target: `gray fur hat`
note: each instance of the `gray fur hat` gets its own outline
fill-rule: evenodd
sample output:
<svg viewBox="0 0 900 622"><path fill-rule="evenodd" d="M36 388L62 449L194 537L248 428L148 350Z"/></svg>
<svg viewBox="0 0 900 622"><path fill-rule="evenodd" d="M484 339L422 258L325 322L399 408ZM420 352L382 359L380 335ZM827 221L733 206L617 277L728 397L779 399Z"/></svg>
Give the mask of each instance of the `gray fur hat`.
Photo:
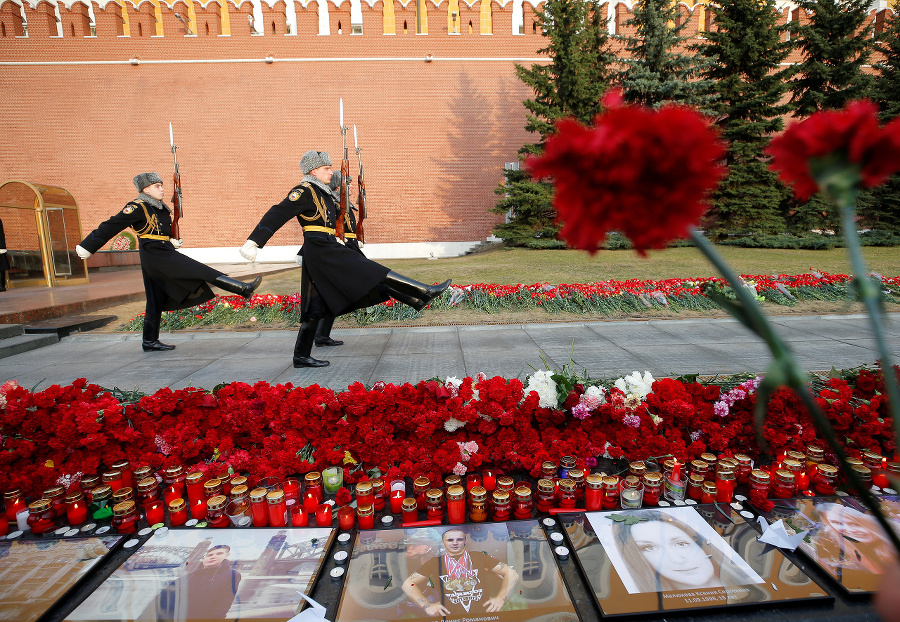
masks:
<svg viewBox="0 0 900 622"><path fill-rule="evenodd" d="M303 155L300 162L301 169L304 175L309 174L310 171L322 166L332 165L332 160L327 152L321 152L310 150Z"/></svg>
<svg viewBox="0 0 900 622"><path fill-rule="evenodd" d="M138 175L133 178L133 182L139 192L141 192L147 187L157 183L163 183L161 178L156 172L150 172L144 173Z"/></svg>
<svg viewBox="0 0 900 622"><path fill-rule="evenodd" d="M334 171L330 182L329 186L332 190L336 190L340 188L341 180L341 171Z"/></svg>

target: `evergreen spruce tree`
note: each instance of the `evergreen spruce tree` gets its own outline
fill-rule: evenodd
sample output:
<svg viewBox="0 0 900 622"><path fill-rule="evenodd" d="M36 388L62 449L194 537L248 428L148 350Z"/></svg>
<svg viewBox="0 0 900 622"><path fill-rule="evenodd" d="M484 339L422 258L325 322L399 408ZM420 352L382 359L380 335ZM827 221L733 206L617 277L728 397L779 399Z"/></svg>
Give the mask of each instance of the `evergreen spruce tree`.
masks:
<svg viewBox="0 0 900 622"><path fill-rule="evenodd" d="M703 77L714 81L718 97L711 107L724 138L729 144L727 159L729 172L712 198L714 204L707 220L707 227L716 234L742 232L781 233L786 228L781 212L781 203L786 197L786 189L766 165L763 151L771 135L783 129L782 115L790 111L790 107L780 103L788 88L785 82L786 72L780 66L791 50L791 44L783 40L787 26L779 26L780 16L776 9L774 0L730 0L719 7L709 7L714 12L716 29L705 33L708 43L693 47L712 63L701 72Z"/></svg>
<svg viewBox="0 0 900 622"><path fill-rule="evenodd" d="M535 12L537 22L548 41L547 46L537 51L550 57L550 64L534 64L530 68L516 65L517 77L533 89L535 97L522 102L528 111L526 130L539 135L539 142L522 146L519 152L520 161L529 155L542 153L545 140L553 133L555 120L571 116L587 125L601 109L600 98L609 85L609 67L614 58L609 50L605 16L596 0L547 0ZM542 246L536 239L555 240L558 227L555 223L556 213L552 206L553 192L551 183L533 181L524 170L507 171L507 181L495 191L503 197L492 211L496 213L511 214L510 221L495 228L494 233L505 240L506 244ZM564 247L563 242L555 242L557 246Z"/></svg>
<svg viewBox="0 0 900 622"><path fill-rule="evenodd" d="M625 102L657 108L667 102L693 106L707 113L714 98L711 81L699 79L699 71L707 62L696 52L689 53L688 37L682 34L687 23L681 20L678 11L678 5L670 0L640 0L634 4L632 16L624 25L634 28L633 35L618 37L624 42L626 54L616 59L622 69L617 76L617 81L622 84Z"/></svg>
<svg viewBox="0 0 900 622"><path fill-rule="evenodd" d="M871 98L880 106L882 122L887 122L900 116L900 12L896 11L889 17L875 47L884 58L874 65L876 72L872 85ZM885 185L876 187L869 192L865 203L860 205L859 212L862 226L900 233L900 174L894 174Z"/></svg>
<svg viewBox="0 0 900 622"><path fill-rule="evenodd" d="M809 15L809 23L792 27L803 59L793 69L794 77L790 84L795 117L806 117L819 110L843 108L848 101L867 96L870 79L861 69L868 63L871 52L869 33L865 28L870 0L797 0L798 7ZM790 197L785 204L786 217L791 228L802 235L812 229L831 231L839 230L839 216L835 207L819 195L815 196L803 205Z"/></svg>

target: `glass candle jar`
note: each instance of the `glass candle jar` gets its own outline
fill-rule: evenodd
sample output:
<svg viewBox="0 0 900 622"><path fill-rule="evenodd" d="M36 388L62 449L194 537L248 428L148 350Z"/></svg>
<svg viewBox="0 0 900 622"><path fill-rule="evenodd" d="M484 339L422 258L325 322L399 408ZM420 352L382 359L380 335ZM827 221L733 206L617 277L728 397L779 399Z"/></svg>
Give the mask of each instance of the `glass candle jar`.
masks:
<svg viewBox="0 0 900 622"><path fill-rule="evenodd" d="M629 474L637 477L642 478L647 471L646 463L643 461L633 461L629 463Z"/></svg>
<svg viewBox="0 0 900 622"><path fill-rule="evenodd" d="M268 512L266 498L268 491L265 487L254 488L250 493L250 509L252 521L254 527L264 527L268 526Z"/></svg>
<svg viewBox="0 0 900 622"><path fill-rule="evenodd" d="M487 508L486 510L487 490L483 487L475 487L470 491L469 504L469 518L471 522L483 522L487 520Z"/></svg>
<svg viewBox="0 0 900 622"><path fill-rule="evenodd" d="M751 491L757 491L767 498L770 493L770 489L771 477L769 472L761 469L756 469L750 472L749 485Z"/></svg>
<svg viewBox="0 0 900 622"><path fill-rule="evenodd" d="M510 493L511 496L515 486L515 482L514 478L505 475L497 477L497 485L496 490L499 490Z"/></svg>
<svg viewBox="0 0 900 622"><path fill-rule="evenodd" d="M700 502L702 495L702 485L705 480L706 474L695 473L691 473L688 479L686 493L688 498L692 499L698 502Z"/></svg>
<svg viewBox="0 0 900 622"><path fill-rule="evenodd" d="M172 465L164 470L163 480L166 487L172 487L179 498L183 496L185 483L185 476L183 468L181 465Z"/></svg>
<svg viewBox="0 0 900 622"><path fill-rule="evenodd" d="M371 483L368 481L363 481L356 484L356 495L357 507L364 505L374 505L374 492Z"/></svg>
<svg viewBox="0 0 900 622"><path fill-rule="evenodd" d="M864 466L870 469L872 478L873 485L884 488L889 486L886 471L886 459L881 455L874 451L868 451L862 453L862 458Z"/></svg>
<svg viewBox="0 0 900 622"><path fill-rule="evenodd" d="M168 505L170 525L174 527L185 525L188 517L187 510L187 504L184 499L179 498L171 501Z"/></svg>
<svg viewBox="0 0 900 622"><path fill-rule="evenodd" d="M585 477L585 509L590 512L600 511L602 509L603 491L603 476L596 474L590 474Z"/></svg>
<svg viewBox="0 0 900 622"><path fill-rule="evenodd" d="M249 501L250 491L247 485L241 484L242 485L232 486L229 497L229 503L225 513L232 517L236 517L245 515L249 512L250 506L250 499Z"/></svg>
<svg viewBox="0 0 900 622"><path fill-rule="evenodd" d="M813 477L813 487L816 493L826 496L835 495L839 481L838 468L830 464L818 463L816 473Z"/></svg>
<svg viewBox="0 0 900 622"><path fill-rule="evenodd" d="M287 509L285 495L283 490L277 489L267 493L266 498L268 509L268 518L269 526L274 527L282 527L286 526L286 513Z"/></svg>
<svg viewBox="0 0 900 622"><path fill-rule="evenodd" d="M556 486L554 480L544 478L539 480L537 485L536 508L538 512L547 513L555 506Z"/></svg>
<svg viewBox="0 0 900 622"><path fill-rule="evenodd" d="M472 490L471 489L476 486L481 486L482 482L481 475L480 473L469 473L466 477L466 484L467 492Z"/></svg>
<svg viewBox="0 0 900 622"><path fill-rule="evenodd" d="M541 466L541 479L547 479L553 481L557 480L558 467L556 463L551 461L544 461Z"/></svg>
<svg viewBox="0 0 900 622"><path fill-rule="evenodd" d="M206 497L204 493L204 485L207 479L206 473L199 471L193 471L187 475L185 480L188 500L192 502L201 499L205 499Z"/></svg>
<svg viewBox="0 0 900 622"><path fill-rule="evenodd" d="M305 486L305 492L314 494L319 504L321 504L324 500L324 492L321 472L312 471L305 474L304 478Z"/></svg>
<svg viewBox="0 0 900 622"><path fill-rule="evenodd" d="M495 490L493 494L493 513L492 517L494 521L500 522L509 520L511 513L511 501L509 492L499 490Z"/></svg>
<svg viewBox="0 0 900 622"><path fill-rule="evenodd" d="M735 472L724 470L717 471L715 482L716 486L716 501L720 503L731 503L736 483L736 477Z"/></svg>
<svg viewBox="0 0 900 622"><path fill-rule="evenodd" d="M431 487L430 479L424 476L419 476L413 480L414 490L414 496L416 500L418 509L421 510L425 510L427 505L426 500L426 493Z"/></svg>
<svg viewBox="0 0 900 622"><path fill-rule="evenodd" d="M448 524L461 524L465 522L465 489L460 485L454 485L447 488L447 494Z"/></svg>
<svg viewBox="0 0 900 622"><path fill-rule="evenodd" d="M790 450L785 452L785 458L797 461L805 468L807 457L805 453L798 451L794 450Z"/></svg>
<svg viewBox="0 0 900 622"><path fill-rule="evenodd" d="M777 498L789 498L794 496L796 492L796 487L794 473L786 469L777 469L774 474L774 480L772 484L772 493Z"/></svg>
<svg viewBox="0 0 900 622"><path fill-rule="evenodd" d="M864 487L867 489L873 485L871 470L867 467L859 465L855 465L850 468L858 477L862 482ZM859 493L854 490L855 495Z"/></svg>
<svg viewBox="0 0 900 622"><path fill-rule="evenodd" d="M286 500L292 500L298 501L300 497L301 485L300 481L294 478L287 478L281 485L281 489L284 491Z"/></svg>
<svg viewBox="0 0 900 622"><path fill-rule="evenodd" d="M817 464L824 462L824 450L820 446L811 444L806 446L807 469L810 474L815 474Z"/></svg>
<svg viewBox="0 0 900 622"><path fill-rule="evenodd" d="M405 498L402 502L401 506L403 523L418 522L418 505L415 498Z"/></svg>
<svg viewBox="0 0 900 622"><path fill-rule="evenodd" d="M645 473L643 477L644 492L643 493L643 506L657 506L659 502L662 492L662 474L654 471Z"/></svg>
<svg viewBox="0 0 900 622"><path fill-rule="evenodd" d="M571 456L564 456L560 458L560 464L558 472L558 479L564 479L568 478L568 473L570 469L575 469L577 463L575 457Z"/></svg>
<svg viewBox="0 0 900 622"><path fill-rule="evenodd" d="M374 497L374 501L373 505L376 512L384 510L386 506L386 501L385 482L380 478L377 478L370 480L372 487ZM454 476L458 478L458 476Z"/></svg>
<svg viewBox="0 0 900 622"><path fill-rule="evenodd" d="M620 502L623 509L637 509L641 507L644 490L642 480L630 474L623 483L623 487L620 491ZM633 481L629 482L627 480L633 477Z"/></svg>
<svg viewBox="0 0 900 622"><path fill-rule="evenodd" d="M575 508L577 504L576 489L576 484L573 480L566 478L558 480L558 487L559 505L563 508Z"/></svg>
<svg viewBox="0 0 900 622"><path fill-rule="evenodd" d="M237 475L230 478L227 485L223 487L223 492L230 497L234 487L241 486L245 486L249 489L249 481L247 477L242 475ZM291 498L295 499L299 498L299 489L300 483L296 480L292 480L297 483L297 495Z"/></svg>
<svg viewBox="0 0 900 622"><path fill-rule="evenodd" d="M139 515L134 501L125 501L118 504L113 507L113 515L111 524L117 533L127 534L136 532Z"/></svg>
<svg viewBox="0 0 900 622"><path fill-rule="evenodd" d="M133 469L133 481L138 482L147 477L154 476L154 472L152 467L148 465L143 465Z"/></svg>
<svg viewBox="0 0 900 622"><path fill-rule="evenodd" d="M160 491L159 484L155 477L147 477L137 482L137 491L136 500L139 505L143 507L151 503L160 499Z"/></svg>
<svg viewBox="0 0 900 622"><path fill-rule="evenodd" d="M690 462L690 472L695 473L702 476L701 482L705 480L709 469L708 463L704 461L699 459L695 459Z"/></svg>
<svg viewBox="0 0 900 622"><path fill-rule="evenodd" d="M782 462L782 468L791 471L794 475L794 483L795 493L801 493L809 489L809 478L805 466L805 455L802 461L795 458L790 458L786 457ZM787 452L796 454L797 452Z"/></svg>
<svg viewBox="0 0 900 622"><path fill-rule="evenodd" d="M517 519L531 519L532 513L534 506L532 490L526 486L520 486L514 489L514 517Z"/></svg>
<svg viewBox="0 0 900 622"><path fill-rule="evenodd" d="M482 485L489 493L496 489L497 483L497 473L493 470L489 469L482 472Z"/></svg>
<svg viewBox="0 0 900 622"><path fill-rule="evenodd" d="M224 495L217 495L207 499L207 521L212 528L223 528L231 526L231 522L226 513L226 509L228 502L228 498Z"/></svg>
<svg viewBox="0 0 900 622"><path fill-rule="evenodd" d="M633 475L627 475L622 481L621 487L624 488L637 489L641 483L641 479Z"/></svg>
<svg viewBox="0 0 900 622"><path fill-rule="evenodd" d="M374 529L374 514L375 510L373 505L363 505L357 507L357 513L360 529Z"/></svg>
<svg viewBox="0 0 900 622"><path fill-rule="evenodd" d="M54 516L60 517L64 512L65 487L61 486L55 486L45 490L42 495L42 498L47 499L51 501L51 507L54 512Z"/></svg>
<svg viewBox="0 0 900 622"><path fill-rule="evenodd" d="M147 505L144 509L146 516L147 524L151 526L164 523L165 517L165 512L164 510L165 506L163 501L157 500Z"/></svg>
<svg viewBox="0 0 900 622"><path fill-rule="evenodd" d="M134 501L135 499L134 492L132 488L128 487L123 487L113 493L111 502L113 506L117 505L122 502L127 501Z"/></svg>
<svg viewBox="0 0 900 622"><path fill-rule="evenodd" d="M103 484L91 490L91 501L89 505L89 510L94 520L106 520L112 517L112 507L109 506L112 498L113 489L107 484Z"/></svg>
<svg viewBox="0 0 900 622"><path fill-rule="evenodd" d="M438 488L431 488L426 493L426 510L428 519L442 519L444 512L444 494L442 489Z"/></svg>
<svg viewBox="0 0 900 622"><path fill-rule="evenodd" d="M102 474L101 481L111 487L113 492L116 491L123 486L121 472L117 471L109 471Z"/></svg>
<svg viewBox="0 0 900 622"><path fill-rule="evenodd" d="M752 472L752 459L747 454L735 454L734 458L737 462L736 478L738 483L745 484L749 482L750 473Z"/></svg>
<svg viewBox="0 0 900 622"><path fill-rule="evenodd" d="M5 492L4 496L6 516L8 522L15 522L17 519L17 514L27 510L28 508L23 494L20 489L14 489Z"/></svg>
<svg viewBox="0 0 900 622"><path fill-rule="evenodd" d="M124 487L134 487L135 481L133 476L133 472L130 461L125 459L113 463L110 468L113 470L118 470L121 474L122 483Z"/></svg>
<svg viewBox="0 0 900 622"><path fill-rule="evenodd" d="M717 491L717 487L715 482L706 480L701 485L701 496L700 503L707 504L713 503L716 501Z"/></svg>
<svg viewBox="0 0 900 622"><path fill-rule="evenodd" d="M457 485L462 485L462 481L461 477L455 474L451 474L444 477L444 488L445 490L452 486Z"/></svg>
<svg viewBox="0 0 900 622"><path fill-rule="evenodd" d="M29 504L28 507L29 515L27 519L27 523L33 534L38 535L50 531L55 528L55 513L52 508L52 504L50 500L46 499L40 499Z"/></svg>
<svg viewBox="0 0 900 622"><path fill-rule="evenodd" d="M605 476L602 481L603 489L603 498L602 505L604 510L614 509L618 506L619 500L619 478L616 476Z"/></svg>
<svg viewBox="0 0 900 622"><path fill-rule="evenodd" d="M700 454L699 458L703 461L707 463L708 469L714 472L718 458L714 454L707 452Z"/></svg>
<svg viewBox="0 0 900 622"><path fill-rule="evenodd" d="M575 484L576 501L580 501L584 499L586 486L585 485L585 474L583 470L575 468L576 469L570 469L568 475L569 475L568 479L572 480Z"/></svg>
<svg viewBox="0 0 900 622"><path fill-rule="evenodd" d="M79 487L81 491L85 493L87 499L89 500L89 491L96 487L101 483L99 476L95 475L83 475L79 482Z"/></svg>
<svg viewBox="0 0 900 622"><path fill-rule="evenodd" d="M222 494L223 490L223 483L221 479L217 478L208 479L204 484L204 496L208 499Z"/></svg>
<svg viewBox="0 0 900 622"><path fill-rule="evenodd" d="M66 517L69 525L73 527L86 522L88 515L87 504L82 491L76 491L66 495L64 501Z"/></svg>

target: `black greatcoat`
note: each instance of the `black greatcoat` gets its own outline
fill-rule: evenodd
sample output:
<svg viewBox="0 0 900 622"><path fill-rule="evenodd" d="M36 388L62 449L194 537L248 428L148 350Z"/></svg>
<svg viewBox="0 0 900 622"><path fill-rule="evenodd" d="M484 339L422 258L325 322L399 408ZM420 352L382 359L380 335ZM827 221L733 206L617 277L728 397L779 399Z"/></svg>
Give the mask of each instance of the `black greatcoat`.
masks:
<svg viewBox="0 0 900 622"><path fill-rule="evenodd" d="M282 202L271 207L248 238L261 248L285 224L295 216L305 231L302 252L303 257L301 277L301 310L308 314L312 297L310 291L313 284L330 313L337 316L384 301L388 298L377 289L390 270L386 267L368 259L361 253L338 242L333 233L337 215L337 206L331 193L309 182L303 182L292 189Z"/></svg>
<svg viewBox="0 0 900 622"><path fill-rule="evenodd" d="M172 311L191 307L208 301L215 297L207 283L225 274L176 251L171 241L145 238L140 235L158 235L167 237L171 235L171 214L165 207L157 208L148 201L138 198L128 203L120 212L101 224L81 242L80 246L93 253L97 251L112 238L126 228L132 227L139 236L139 253L148 303L148 309L152 307L161 311Z"/></svg>
<svg viewBox="0 0 900 622"><path fill-rule="evenodd" d="M4 254L0 254L0 272L8 271L10 269L10 265L8 260L7 253L2 253ZM0 221L0 249L6 249L6 244L2 221Z"/></svg>

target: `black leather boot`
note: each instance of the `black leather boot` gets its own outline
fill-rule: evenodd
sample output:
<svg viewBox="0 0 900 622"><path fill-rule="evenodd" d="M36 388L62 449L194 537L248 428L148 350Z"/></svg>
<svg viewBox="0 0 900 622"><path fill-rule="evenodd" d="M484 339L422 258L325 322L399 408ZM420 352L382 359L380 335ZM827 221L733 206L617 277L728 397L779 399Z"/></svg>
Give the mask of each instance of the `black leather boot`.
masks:
<svg viewBox="0 0 900 622"><path fill-rule="evenodd" d="M245 298L249 299L254 291L257 289L261 282L262 277L259 276L251 282L247 283L223 275L216 278L212 284L224 290L241 296Z"/></svg>
<svg viewBox="0 0 900 622"><path fill-rule="evenodd" d="M294 368L313 367L322 367L330 365L329 361L318 360L310 356L318 322L316 319L305 321L302 323L296 340L293 361Z"/></svg>
<svg viewBox="0 0 900 622"><path fill-rule="evenodd" d="M155 351L167 351L175 349L175 345L164 344L158 340L160 323L158 318L150 318L145 315L142 334L142 350L146 352Z"/></svg>
<svg viewBox="0 0 900 622"><path fill-rule="evenodd" d="M335 340L330 337L330 333L335 319L333 316L326 316L319 320L315 335L315 340L314 342L317 347L330 346L339 346L344 344L344 342L340 340Z"/></svg>
<svg viewBox="0 0 900 622"><path fill-rule="evenodd" d="M401 295L394 297L403 302L408 304L418 311L423 310L431 300L445 291L452 284L450 279L438 285L427 285L394 272L390 271L382 282L392 294L396 293Z"/></svg>

